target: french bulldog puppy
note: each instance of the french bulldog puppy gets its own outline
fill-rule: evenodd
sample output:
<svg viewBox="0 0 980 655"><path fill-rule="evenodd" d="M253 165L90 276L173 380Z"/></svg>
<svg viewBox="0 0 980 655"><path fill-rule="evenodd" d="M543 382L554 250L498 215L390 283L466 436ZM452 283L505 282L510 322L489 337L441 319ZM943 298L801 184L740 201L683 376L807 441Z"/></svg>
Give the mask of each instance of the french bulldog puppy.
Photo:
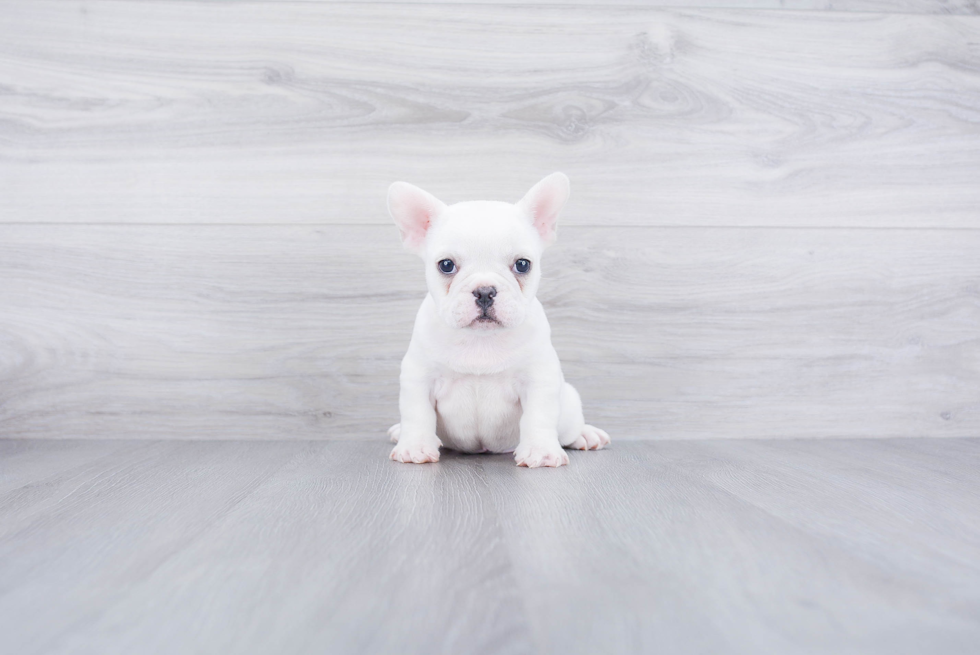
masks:
<svg viewBox="0 0 980 655"><path fill-rule="evenodd" d="M569 463L563 448L600 449L611 442L607 432L585 423L579 393L563 379L560 363L550 339L550 326L536 294L541 277L541 251L555 240L558 215L569 195L569 180L562 172L541 179L517 204L488 201L463 202L448 206L423 190L404 182L395 182L388 190L388 208L406 248L424 259L428 292L417 314L410 344L401 366L399 406L401 421L387 431L395 445L389 457L403 463L438 462L441 446L464 452L513 452L519 467L558 467Z"/></svg>

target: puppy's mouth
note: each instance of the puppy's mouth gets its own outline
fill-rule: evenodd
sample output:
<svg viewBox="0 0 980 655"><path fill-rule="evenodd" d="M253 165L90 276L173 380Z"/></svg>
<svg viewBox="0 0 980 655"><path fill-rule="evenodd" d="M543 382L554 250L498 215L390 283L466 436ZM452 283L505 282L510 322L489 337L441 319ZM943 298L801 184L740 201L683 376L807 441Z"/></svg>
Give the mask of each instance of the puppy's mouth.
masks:
<svg viewBox="0 0 980 655"><path fill-rule="evenodd" d="M500 321L495 316L485 310L483 313L472 321L470 325L472 327L490 327L494 325L501 325Z"/></svg>

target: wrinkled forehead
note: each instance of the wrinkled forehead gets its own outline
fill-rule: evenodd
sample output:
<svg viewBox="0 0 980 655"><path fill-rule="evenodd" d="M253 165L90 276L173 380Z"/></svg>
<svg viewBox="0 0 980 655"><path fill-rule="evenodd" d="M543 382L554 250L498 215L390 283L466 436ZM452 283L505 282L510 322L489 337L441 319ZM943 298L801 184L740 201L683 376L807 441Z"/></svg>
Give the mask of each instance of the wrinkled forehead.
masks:
<svg viewBox="0 0 980 655"><path fill-rule="evenodd" d="M450 206L432 226L428 240L431 254L438 256L444 251L474 257L491 257L499 255L532 255L540 248L538 236L528 219L524 217L514 205L502 202L478 201L460 203Z"/></svg>

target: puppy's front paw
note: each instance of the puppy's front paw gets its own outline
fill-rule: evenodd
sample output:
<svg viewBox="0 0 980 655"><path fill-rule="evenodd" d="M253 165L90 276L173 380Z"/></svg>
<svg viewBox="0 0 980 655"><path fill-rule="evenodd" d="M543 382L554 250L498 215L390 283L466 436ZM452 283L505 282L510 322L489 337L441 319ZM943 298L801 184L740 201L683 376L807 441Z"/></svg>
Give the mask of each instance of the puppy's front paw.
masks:
<svg viewBox="0 0 980 655"><path fill-rule="evenodd" d="M399 441L390 454L390 459L404 463L419 463L438 462L440 457L439 452L439 448L441 444L438 439L426 440L428 439L405 439Z"/></svg>
<svg viewBox="0 0 980 655"><path fill-rule="evenodd" d="M525 466L529 468L544 467L556 467L567 465L569 461L568 455L564 451L556 439L554 442L526 443L520 443L515 451L515 459L518 466Z"/></svg>
<svg viewBox="0 0 980 655"><path fill-rule="evenodd" d="M603 430L587 424L583 426L582 434L566 447L583 450L598 450L609 444L611 440L608 434Z"/></svg>

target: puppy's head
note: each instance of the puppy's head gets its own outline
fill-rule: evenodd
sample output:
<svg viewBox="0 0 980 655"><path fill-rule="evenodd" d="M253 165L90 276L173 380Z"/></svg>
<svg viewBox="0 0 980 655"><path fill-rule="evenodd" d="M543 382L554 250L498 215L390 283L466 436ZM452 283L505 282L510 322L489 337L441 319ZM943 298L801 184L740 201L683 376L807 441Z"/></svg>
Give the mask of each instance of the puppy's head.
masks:
<svg viewBox="0 0 980 655"><path fill-rule="evenodd" d="M536 293L541 275L540 258L543 249L555 240L558 215L568 196L570 183L563 173L553 173L539 182L516 204L486 201L463 202L448 206L421 189L403 182L392 183L388 193L388 209L400 231L405 248L421 256L425 263L427 285L442 318L452 327L477 330L492 330L520 325L524 321L528 305Z"/></svg>

